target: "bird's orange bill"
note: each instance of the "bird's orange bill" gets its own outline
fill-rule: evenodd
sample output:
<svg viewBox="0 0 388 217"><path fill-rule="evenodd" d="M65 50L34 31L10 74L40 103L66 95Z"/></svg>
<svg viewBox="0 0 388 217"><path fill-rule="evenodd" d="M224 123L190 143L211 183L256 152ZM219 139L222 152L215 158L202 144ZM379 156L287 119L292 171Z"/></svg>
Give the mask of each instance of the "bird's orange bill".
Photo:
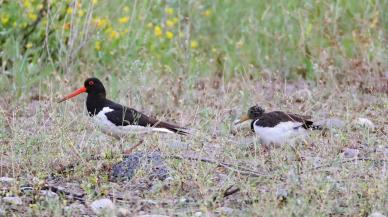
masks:
<svg viewBox="0 0 388 217"><path fill-rule="evenodd" d="M82 87L77 90L66 96L57 102L59 103L69 99L82 93L86 92L86 88L84 87Z"/></svg>
<svg viewBox="0 0 388 217"><path fill-rule="evenodd" d="M236 125L246 121L250 119L248 115L244 114L246 115L242 115L240 118L240 119L235 122L234 121L234 125Z"/></svg>

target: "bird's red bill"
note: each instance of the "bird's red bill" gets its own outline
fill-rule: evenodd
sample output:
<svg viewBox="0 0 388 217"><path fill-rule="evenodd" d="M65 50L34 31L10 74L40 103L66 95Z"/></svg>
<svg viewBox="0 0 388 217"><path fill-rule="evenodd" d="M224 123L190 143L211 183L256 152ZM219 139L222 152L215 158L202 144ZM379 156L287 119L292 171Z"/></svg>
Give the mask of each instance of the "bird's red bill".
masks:
<svg viewBox="0 0 388 217"><path fill-rule="evenodd" d="M86 92L86 88L85 87L81 87L81 88L77 90L66 96L57 102L59 103L69 99L82 93Z"/></svg>

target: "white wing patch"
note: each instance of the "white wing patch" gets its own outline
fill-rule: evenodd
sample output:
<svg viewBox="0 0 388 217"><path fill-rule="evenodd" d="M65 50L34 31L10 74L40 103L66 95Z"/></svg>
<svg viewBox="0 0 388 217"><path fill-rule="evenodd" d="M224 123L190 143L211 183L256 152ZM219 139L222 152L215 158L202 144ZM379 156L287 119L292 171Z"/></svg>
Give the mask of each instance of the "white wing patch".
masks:
<svg viewBox="0 0 388 217"><path fill-rule="evenodd" d="M155 132L174 133L173 132L169 130L164 128L146 127L141 126L137 125L117 126L110 121L108 119L106 115L105 114L114 110L108 107L104 107L98 114L92 117L93 120L101 130L105 133L116 137L120 137L131 134L142 134L146 133Z"/></svg>
<svg viewBox="0 0 388 217"><path fill-rule="evenodd" d="M261 140L263 144L274 144L279 145L283 144L292 143L297 139L299 139L304 138L307 134L307 130L302 127L302 123L298 122L289 121L287 122L282 122L274 127L265 127L257 126L256 123L257 119L254 124L254 130L257 135L259 135Z"/></svg>

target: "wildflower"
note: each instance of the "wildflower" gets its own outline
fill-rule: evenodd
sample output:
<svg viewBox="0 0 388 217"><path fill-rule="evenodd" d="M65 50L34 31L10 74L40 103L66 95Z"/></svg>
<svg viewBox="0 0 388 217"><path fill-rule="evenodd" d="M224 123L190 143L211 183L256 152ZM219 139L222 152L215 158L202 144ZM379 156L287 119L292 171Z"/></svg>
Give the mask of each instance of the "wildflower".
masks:
<svg viewBox="0 0 388 217"><path fill-rule="evenodd" d="M28 49L32 47L34 45L30 42L29 41L26 45L27 50Z"/></svg>
<svg viewBox="0 0 388 217"><path fill-rule="evenodd" d="M173 27L175 23L171 20L169 19L166 21L166 25L169 27Z"/></svg>
<svg viewBox="0 0 388 217"><path fill-rule="evenodd" d="M98 0L92 0L92 4L95 5L98 3Z"/></svg>
<svg viewBox="0 0 388 217"><path fill-rule="evenodd" d="M109 36L108 36L110 40L118 39L120 36L119 32L118 32L114 30L109 30L111 31L107 31L109 32Z"/></svg>
<svg viewBox="0 0 388 217"><path fill-rule="evenodd" d="M64 23L63 26L64 31L65 30L69 30L71 25L69 24L71 23Z"/></svg>
<svg viewBox="0 0 388 217"><path fill-rule="evenodd" d="M163 35L163 32L161 27L159 26L155 26L154 31L155 36L160 37Z"/></svg>
<svg viewBox="0 0 388 217"><path fill-rule="evenodd" d="M195 49L196 48L198 47L198 42L196 40L192 40L190 44L191 48Z"/></svg>
<svg viewBox="0 0 388 217"><path fill-rule="evenodd" d="M129 7L127 6L126 5L123 9L124 12L129 12Z"/></svg>
<svg viewBox="0 0 388 217"><path fill-rule="evenodd" d="M31 21L35 21L37 19L37 15L33 13L28 13L28 17Z"/></svg>
<svg viewBox="0 0 388 217"><path fill-rule="evenodd" d="M215 53L217 52L217 49L216 48L212 48L212 52Z"/></svg>
<svg viewBox="0 0 388 217"><path fill-rule="evenodd" d="M208 9L203 12L203 16L207 17L211 16L212 12L210 9Z"/></svg>
<svg viewBox="0 0 388 217"><path fill-rule="evenodd" d="M129 19L129 17L127 16L123 17L122 17L118 19L118 22L122 24L128 23Z"/></svg>
<svg viewBox="0 0 388 217"><path fill-rule="evenodd" d="M67 7L66 13L69 15L71 15L73 11L73 8L69 7L68 9Z"/></svg>
<svg viewBox="0 0 388 217"><path fill-rule="evenodd" d="M38 10L41 10L43 8L43 4L38 4L37 7Z"/></svg>
<svg viewBox="0 0 388 217"><path fill-rule="evenodd" d="M244 42L241 38L236 44L236 48L240 48L243 47L244 43Z"/></svg>
<svg viewBox="0 0 388 217"><path fill-rule="evenodd" d="M30 1L30 0L24 0L23 2L23 6L28 9L29 9L33 6L32 5Z"/></svg>
<svg viewBox="0 0 388 217"><path fill-rule="evenodd" d="M109 23L109 21L105 18L100 19L102 18L96 18L95 17L94 22L97 27L97 28L101 29L107 27Z"/></svg>
<svg viewBox="0 0 388 217"><path fill-rule="evenodd" d="M147 25L148 28L152 28L153 27L153 23L151 22L150 21Z"/></svg>
<svg viewBox="0 0 388 217"><path fill-rule="evenodd" d="M165 8L165 10L166 14L171 15L175 14L174 13L174 9L169 7Z"/></svg>
<svg viewBox="0 0 388 217"><path fill-rule="evenodd" d="M95 50L100 51L101 49L101 42L100 41L96 41L95 44Z"/></svg>
<svg viewBox="0 0 388 217"><path fill-rule="evenodd" d="M167 31L166 34L167 39L171 39L169 40L173 39L174 35L173 32L169 31Z"/></svg>
<svg viewBox="0 0 388 217"><path fill-rule="evenodd" d="M79 17L83 17L83 16L85 13L83 9L79 9L78 11L78 15Z"/></svg>
<svg viewBox="0 0 388 217"><path fill-rule="evenodd" d="M9 15L2 15L1 18L1 22L3 25L7 25L9 21L9 17L10 19Z"/></svg>
<svg viewBox="0 0 388 217"><path fill-rule="evenodd" d="M172 21L174 24L174 25L180 20L176 17L175 16L172 20Z"/></svg>

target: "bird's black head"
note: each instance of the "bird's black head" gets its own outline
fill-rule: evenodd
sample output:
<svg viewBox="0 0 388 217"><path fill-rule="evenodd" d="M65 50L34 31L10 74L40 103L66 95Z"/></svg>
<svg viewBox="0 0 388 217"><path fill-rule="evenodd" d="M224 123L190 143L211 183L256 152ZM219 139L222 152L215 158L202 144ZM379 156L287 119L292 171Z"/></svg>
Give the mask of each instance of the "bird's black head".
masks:
<svg viewBox="0 0 388 217"><path fill-rule="evenodd" d="M248 109L248 112L240 117L238 121L237 119L234 124L239 124L248 120L256 120L260 118L263 114L265 111L264 109L257 105L253 106Z"/></svg>
<svg viewBox="0 0 388 217"><path fill-rule="evenodd" d="M85 80L84 85L85 88L87 93L93 95L99 95L104 97L106 96L106 92L104 87L102 83L99 79L93 77Z"/></svg>
<svg viewBox="0 0 388 217"><path fill-rule="evenodd" d="M57 102L62 102L78 95L82 93L86 92L88 93L88 97L97 98L105 98L106 96L106 92L104 87L102 83L99 79L95 78L89 78L85 80L84 85L84 86L66 96Z"/></svg>
<svg viewBox="0 0 388 217"><path fill-rule="evenodd" d="M255 120L262 116L265 111L263 108L257 105L253 106L248 109L247 115L249 118L250 119Z"/></svg>

